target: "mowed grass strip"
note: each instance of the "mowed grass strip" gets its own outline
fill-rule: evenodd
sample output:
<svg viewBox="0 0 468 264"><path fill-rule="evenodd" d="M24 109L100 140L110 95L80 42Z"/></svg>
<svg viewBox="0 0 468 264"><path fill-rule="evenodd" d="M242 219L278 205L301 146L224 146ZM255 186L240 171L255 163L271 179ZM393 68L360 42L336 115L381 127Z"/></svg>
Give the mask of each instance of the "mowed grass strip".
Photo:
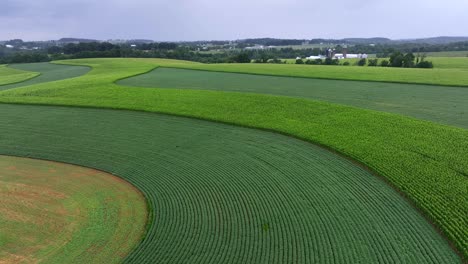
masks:
<svg viewBox="0 0 468 264"><path fill-rule="evenodd" d="M66 80L49 85L42 84L25 88L20 88L0 93L0 101L4 102L104 107L158 112L204 119L276 131L326 146L346 155L364 164L384 177L417 205L442 231L457 247L464 257L468 256L468 221L466 216L468 209L468 130L440 125L398 115L361 109L323 102L287 97L228 92L168 89L131 89L113 84L117 80L150 71L157 66L178 66L185 65L184 61L130 59L91 59L62 62L89 65L94 67L90 73L73 81Z"/></svg>
<svg viewBox="0 0 468 264"><path fill-rule="evenodd" d="M230 91L270 94L315 99L375 110L396 113L445 124L468 128L468 89L464 87L446 87L426 85L403 84L315 79L269 76L203 71L169 68L158 68L148 73L116 82L121 85L143 87L190 89Z"/></svg>
<svg viewBox="0 0 468 264"><path fill-rule="evenodd" d="M16 83L24 81L35 77L39 75L39 73L35 72L29 72L17 69L12 69L14 68L7 67L7 65L0 65L0 90L3 90L3 87L8 84Z"/></svg>
<svg viewBox="0 0 468 264"><path fill-rule="evenodd" d="M315 145L279 134L193 119L130 111L40 106L0 105L0 122L4 135L0 139L0 153L27 156L75 163L107 171L124 178L143 191L151 208L150 223L145 238L127 259L127 263L461 263L448 244L412 205L382 180L350 161ZM91 230L98 234L109 222L103 221L104 226ZM126 239L116 239L114 243L123 243ZM128 202L124 197L115 197Z"/></svg>
<svg viewBox="0 0 468 264"><path fill-rule="evenodd" d="M144 235L147 218L146 204L143 195L134 187L121 179L109 174L87 168L47 161L13 157L0 156L0 263L119 263L135 248ZM21 145L22 139L12 144ZM32 153L21 153L26 156Z"/></svg>
<svg viewBox="0 0 468 264"><path fill-rule="evenodd" d="M19 87L54 81L77 77L85 74L90 71L90 67L82 66L62 65L45 62L43 63L36 63L14 64L9 65L7 69L31 72L36 72L37 77L20 82L13 83L6 85L0 86L0 91L14 88Z"/></svg>

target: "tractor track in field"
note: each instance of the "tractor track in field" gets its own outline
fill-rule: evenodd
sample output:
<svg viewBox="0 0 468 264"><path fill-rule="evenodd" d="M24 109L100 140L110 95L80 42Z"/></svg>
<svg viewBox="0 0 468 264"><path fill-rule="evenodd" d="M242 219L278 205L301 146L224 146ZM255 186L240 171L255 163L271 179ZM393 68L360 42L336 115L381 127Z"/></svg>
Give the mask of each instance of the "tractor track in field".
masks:
<svg viewBox="0 0 468 264"><path fill-rule="evenodd" d="M0 124L4 133L0 138L0 154L24 156L61 161L96 168L120 176L136 186L146 195L151 215L146 237L126 261L136 263L152 262L165 263L392 263L455 263L461 261L448 244L427 221L396 191L385 182L352 162L327 150L293 138L273 133L205 121L150 113L96 109L0 104L1 113Z"/></svg>

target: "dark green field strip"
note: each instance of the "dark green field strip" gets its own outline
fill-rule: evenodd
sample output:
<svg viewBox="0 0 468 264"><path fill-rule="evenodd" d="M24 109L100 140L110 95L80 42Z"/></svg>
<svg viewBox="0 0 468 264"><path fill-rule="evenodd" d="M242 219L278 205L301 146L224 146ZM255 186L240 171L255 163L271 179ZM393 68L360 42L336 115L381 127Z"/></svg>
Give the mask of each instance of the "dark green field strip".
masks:
<svg viewBox="0 0 468 264"><path fill-rule="evenodd" d="M46 62L42 63L13 64L12 64L7 67L21 70L40 73L40 75L31 79L22 82L6 85L0 86L0 91L19 87L60 80L77 77L85 74L90 71L90 67L55 64Z"/></svg>
<svg viewBox="0 0 468 264"><path fill-rule="evenodd" d="M260 93L316 99L375 110L401 114L439 123L468 128L468 89L461 87L446 87L436 86L352 81L328 80L269 76L189 70L168 68L158 68L152 72L119 81L118 84L130 86L147 87L230 91Z"/></svg>
<svg viewBox="0 0 468 264"><path fill-rule="evenodd" d="M289 137L267 132L191 119L139 112L93 109L14 105L0 105L2 134L0 138L0 153L61 161L100 169L125 178L144 192L151 208L151 221L146 238L126 260L132 263L446 263L460 263L459 259L445 241L423 217L405 200L382 180L347 160L318 147Z"/></svg>
<svg viewBox="0 0 468 264"><path fill-rule="evenodd" d="M150 111L205 119L243 126L272 130L326 146L355 159L366 165L383 176L408 197L429 217L456 246L462 256L468 257L468 146L468 130L460 128L445 126L400 115L305 99L261 94L181 89L131 89L113 84L117 80L151 71L157 65L168 67L190 67L187 63L182 61L146 59L85 59L62 62L80 65L88 65L93 67L93 71L79 78L31 86L0 92L0 102L84 106Z"/></svg>

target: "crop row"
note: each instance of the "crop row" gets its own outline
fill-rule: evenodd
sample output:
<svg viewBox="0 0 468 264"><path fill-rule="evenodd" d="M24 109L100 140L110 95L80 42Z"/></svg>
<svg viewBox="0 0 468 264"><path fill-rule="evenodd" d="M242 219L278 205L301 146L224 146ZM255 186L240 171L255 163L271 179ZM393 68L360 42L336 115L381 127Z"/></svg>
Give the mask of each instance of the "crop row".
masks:
<svg viewBox="0 0 468 264"><path fill-rule="evenodd" d="M3 154L27 156L78 164L103 170L125 178L144 192L151 208L149 225L145 238L126 260L132 263L359 263L393 263L397 262L440 263L457 263L459 260L447 243L409 203L383 181L346 159L314 145L278 134L197 120L146 113L97 109L10 105L0 105L1 112L0 123L4 135L0 139L0 149Z"/></svg>
<svg viewBox="0 0 468 264"><path fill-rule="evenodd" d="M185 62L165 60L90 59L65 62L92 66L93 70L87 75L76 79L16 89L0 93L0 101L18 103L51 104L116 108L167 113L277 131L329 147L359 161L383 176L413 202L452 242L464 257L468 256L468 223L467 218L468 198L468 130L445 126L396 115L308 100L274 96L208 91L201 91L166 89L129 89L113 84L116 80L150 71L157 65L179 67L189 67ZM250 68L242 68L248 72Z"/></svg>

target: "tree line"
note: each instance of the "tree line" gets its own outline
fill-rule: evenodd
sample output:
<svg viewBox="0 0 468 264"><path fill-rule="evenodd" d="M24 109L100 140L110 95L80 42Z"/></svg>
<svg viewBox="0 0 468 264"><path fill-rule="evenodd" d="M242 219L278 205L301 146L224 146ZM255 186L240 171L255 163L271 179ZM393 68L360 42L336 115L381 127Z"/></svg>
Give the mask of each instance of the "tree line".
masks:
<svg viewBox="0 0 468 264"><path fill-rule="evenodd" d="M154 43L140 43L133 45L128 43L114 44L107 42L83 42L78 44L70 43L63 45L54 45L44 42L39 50L27 50L6 48L5 44L0 46L0 64L28 62L39 62L62 59L106 57L129 57L152 58L163 58L195 61L205 63L228 63L232 62L243 63L253 62L264 63L269 62L280 63L282 59L324 55L324 49L317 48L297 49L289 48L254 50L224 49L214 52L199 51L200 47L189 43L172 43L168 42ZM377 58L387 58L396 53L408 54L421 53L433 51L466 50L468 56L468 42L456 42L456 43L428 45L416 43L366 45L362 44L347 47L349 53L358 53L377 54ZM7 42L15 46L33 48L35 43L23 42L18 39ZM414 67L430 66L427 62L421 63L414 60ZM343 53L344 47L339 45L335 47L336 53ZM308 62L312 64L317 63L335 65L335 62ZM264 39L265 43L278 40ZM378 64L385 67L385 60ZM388 65L395 65L389 61Z"/></svg>
<svg viewBox="0 0 468 264"><path fill-rule="evenodd" d="M360 66L364 66L375 67L379 66L384 67L415 68L434 68L433 62L426 60L426 56L423 54L419 54L415 55L412 53L403 53L398 51L391 54L388 60L386 59L379 61L379 58L369 59L363 58L356 61L354 65ZM351 64L349 61L345 61L341 64L339 59L325 58L326 59L305 60L301 59L297 59L295 64L321 65L339 65L348 66Z"/></svg>

